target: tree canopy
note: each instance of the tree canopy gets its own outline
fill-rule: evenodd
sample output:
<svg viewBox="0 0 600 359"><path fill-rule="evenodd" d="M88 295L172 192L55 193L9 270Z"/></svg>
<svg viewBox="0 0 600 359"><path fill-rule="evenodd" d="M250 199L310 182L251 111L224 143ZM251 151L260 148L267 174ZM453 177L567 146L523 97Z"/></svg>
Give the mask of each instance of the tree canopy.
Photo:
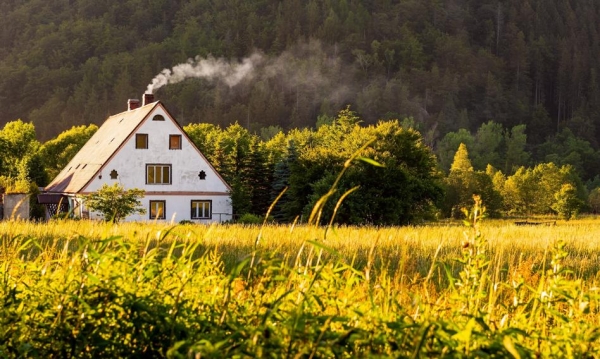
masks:
<svg viewBox="0 0 600 359"><path fill-rule="evenodd" d="M147 212L141 205L140 198L144 197L145 191L135 188L125 189L118 183L111 185L104 184L99 190L86 196L84 204L91 210L101 213L106 221L116 223L122 220L128 216L136 213L143 214Z"/></svg>

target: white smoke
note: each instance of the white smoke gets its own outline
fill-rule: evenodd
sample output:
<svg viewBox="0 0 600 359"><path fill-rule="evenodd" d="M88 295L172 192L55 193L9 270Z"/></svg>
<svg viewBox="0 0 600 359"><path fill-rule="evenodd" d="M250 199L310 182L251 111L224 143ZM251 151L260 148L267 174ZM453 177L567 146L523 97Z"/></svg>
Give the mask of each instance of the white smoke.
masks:
<svg viewBox="0 0 600 359"><path fill-rule="evenodd" d="M179 64L170 69L165 69L155 77L147 87L146 93L152 93L163 86L180 82L188 78L203 78L222 81L230 87L235 86L246 78L251 78L254 70L258 64L262 63L263 57L260 53L255 53L250 56L237 63L228 61L222 58L217 59L211 56L204 58L197 56L193 59L189 59L186 63Z"/></svg>

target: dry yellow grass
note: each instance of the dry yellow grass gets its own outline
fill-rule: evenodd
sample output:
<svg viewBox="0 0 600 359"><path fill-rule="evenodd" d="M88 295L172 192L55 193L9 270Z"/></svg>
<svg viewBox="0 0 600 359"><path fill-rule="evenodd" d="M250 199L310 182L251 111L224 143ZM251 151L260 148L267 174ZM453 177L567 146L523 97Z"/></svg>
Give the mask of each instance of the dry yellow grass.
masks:
<svg viewBox="0 0 600 359"><path fill-rule="evenodd" d="M63 248L65 241L73 242L79 237L99 239L121 236L141 246L146 242L166 244L173 240L200 242L199 251L217 250L221 255L227 267L251 254L255 247L260 250L275 251L293 261L310 255L308 248L302 245L307 241L318 242L338 253L346 261L361 269L367 266L370 257L374 270L384 268L390 272L414 280L425 277L429 273L434 260L452 267L461 255L461 245L469 229L459 224L379 228L367 227L338 227L328 230L322 227L269 225L265 226L221 225L177 225L153 223L124 223L116 225L101 222L81 221L54 221L46 223L18 222L0 222L0 234L5 242L18 236L35 239L44 248ZM543 267L545 254L557 239L564 239L570 254L564 263L575 272L576 276L594 280L599 272L600 218L586 218L567 222L559 221L555 225L517 226L512 221L488 220L481 222L481 232L488 242L493 271L504 278L517 271L525 277L531 276L530 272Z"/></svg>
<svg viewBox="0 0 600 359"><path fill-rule="evenodd" d="M492 347L504 356L520 342L524 353L546 356L561 352L572 358L598 347L595 334L600 323L598 285L600 220L585 219L548 226L517 226L511 221L483 221L479 228L484 239L475 236L470 228L456 223L397 228L339 227L330 229L306 226L176 225L149 223L126 223L118 225L85 221L59 221L46 223L0 222L0 256L8 259L3 265L6 294L18 286L23 293L35 287L36 299L52 312L75 292L96 304L99 293L123 293L121 300L99 303L135 304L147 294L156 294L157 303L175 305L182 294L192 306L186 321L205 320L197 314L200 307L217 316L210 321L218 329L228 315L232 316L224 329L228 334L241 318L247 318L237 335L244 335L248 329L257 326L250 343L277 326L275 333L296 343L298 327L282 325L304 320L308 324L302 327L316 336L351 333L359 326L366 339L376 332L387 346L399 332L407 335L397 343L405 343L413 354L422 349L441 356L439 351L454 348L468 357L472 349ZM77 299L69 307L80 322L93 315L100 306L94 305L81 309ZM426 335L439 341L439 347L413 349ZM114 245L103 247L104 243L89 243L118 237ZM571 269L572 273L549 269L558 263ZM65 288L55 299L48 301L62 284ZM157 245L168 250L145 251ZM311 319L329 317L325 323ZM36 307L26 307L37 316ZM200 321L197 328L204 328L206 322ZM177 259L170 255L171 248L175 250ZM570 253L564 260L563 249ZM280 258L291 264L285 267ZM178 242L187 245L174 248Z"/></svg>

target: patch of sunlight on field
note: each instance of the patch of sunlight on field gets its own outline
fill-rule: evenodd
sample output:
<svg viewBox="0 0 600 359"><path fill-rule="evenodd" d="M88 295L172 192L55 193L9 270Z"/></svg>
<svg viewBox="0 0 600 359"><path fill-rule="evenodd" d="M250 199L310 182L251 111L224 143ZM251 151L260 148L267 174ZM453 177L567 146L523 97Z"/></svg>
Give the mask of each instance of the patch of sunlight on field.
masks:
<svg viewBox="0 0 600 359"><path fill-rule="evenodd" d="M461 254L461 245L469 229L459 224L452 224L397 227L356 227L340 226L327 230L323 227L276 225L257 226L237 225L174 225L154 223L124 223L116 225L102 222L65 220L39 223L21 221L13 222L0 222L0 234L4 240L20 236L34 239L43 248L62 249L66 241L72 243L79 237L99 240L114 237L121 237L140 246L147 244L167 246L174 240L185 242L199 242L198 253L217 250L228 268L250 255L255 248L279 253L290 261L301 260L310 254L302 249L306 240L318 242L332 251L324 254L325 258L339 255L347 262L360 269L368 264L370 252L376 268L384 268L393 273L401 269L404 275L413 278L425 277L435 261L454 267L455 261ZM502 276L508 275L509 269L524 271L548 264L547 251L558 239L566 240L569 255L564 263L580 277L596 277L600 267L600 219L588 217L580 220L559 221L554 225L536 225L518 226L507 220L486 220L481 223L481 233L488 240L490 256L497 271Z"/></svg>

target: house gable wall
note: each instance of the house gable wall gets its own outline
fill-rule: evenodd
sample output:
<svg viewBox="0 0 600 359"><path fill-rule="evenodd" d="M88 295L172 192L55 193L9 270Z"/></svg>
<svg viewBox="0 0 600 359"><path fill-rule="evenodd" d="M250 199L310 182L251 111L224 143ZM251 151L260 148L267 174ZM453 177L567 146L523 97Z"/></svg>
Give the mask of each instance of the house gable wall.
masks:
<svg viewBox="0 0 600 359"><path fill-rule="evenodd" d="M136 129L119 150L103 167L86 187L83 192L88 193L96 191L104 184L112 185L116 181L126 188L140 188L149 193L156 192L192 192L227 193L229 189L225 183L210 164L206 160L182 132L180 127L174 122L162 107L157 106L144 122ZM171 184L146 184L146 164L160 164L171 165ZM148 134L148 149L136 149L136 134ZM169 149L169 135L182 135L181 142L181 149ZM164 121L152 121L155 115L160 115L164 117ZM207 175L203 181L198 177L201 170ZM118 174L116 180L110 177L113 170Z"/></svg>
<svg viewBox="0 0 600 359"><path fill-rule="evenodd" d="M149 200L166 201L165 221L191 220L191 200L210 200L212 204L212 219L194 220L194 222L206 223L230 220L232 211L228 185L191 142L179 126L162 106L156 106L153 110L128 138L84 188L82 194L95 192L105 184L110 185L118 183L125 188L138 188L146 191L146 196L140 201L147 214L129 216L124 220L146 221L151 220L149 214ZM147 184L146 169L147 164L171 165L171 184ZM136 149L136 134L148 134L147 149ZM169 149L169 135L181 135L181 149ZM98 213L88 213L91 219L101 219ZM153 117L159 115L164 117L164 121L154 121ZM206 176L201 180L199 175L202 170ZM111 173L116 173L118 177L112 178Z"/></svg>

